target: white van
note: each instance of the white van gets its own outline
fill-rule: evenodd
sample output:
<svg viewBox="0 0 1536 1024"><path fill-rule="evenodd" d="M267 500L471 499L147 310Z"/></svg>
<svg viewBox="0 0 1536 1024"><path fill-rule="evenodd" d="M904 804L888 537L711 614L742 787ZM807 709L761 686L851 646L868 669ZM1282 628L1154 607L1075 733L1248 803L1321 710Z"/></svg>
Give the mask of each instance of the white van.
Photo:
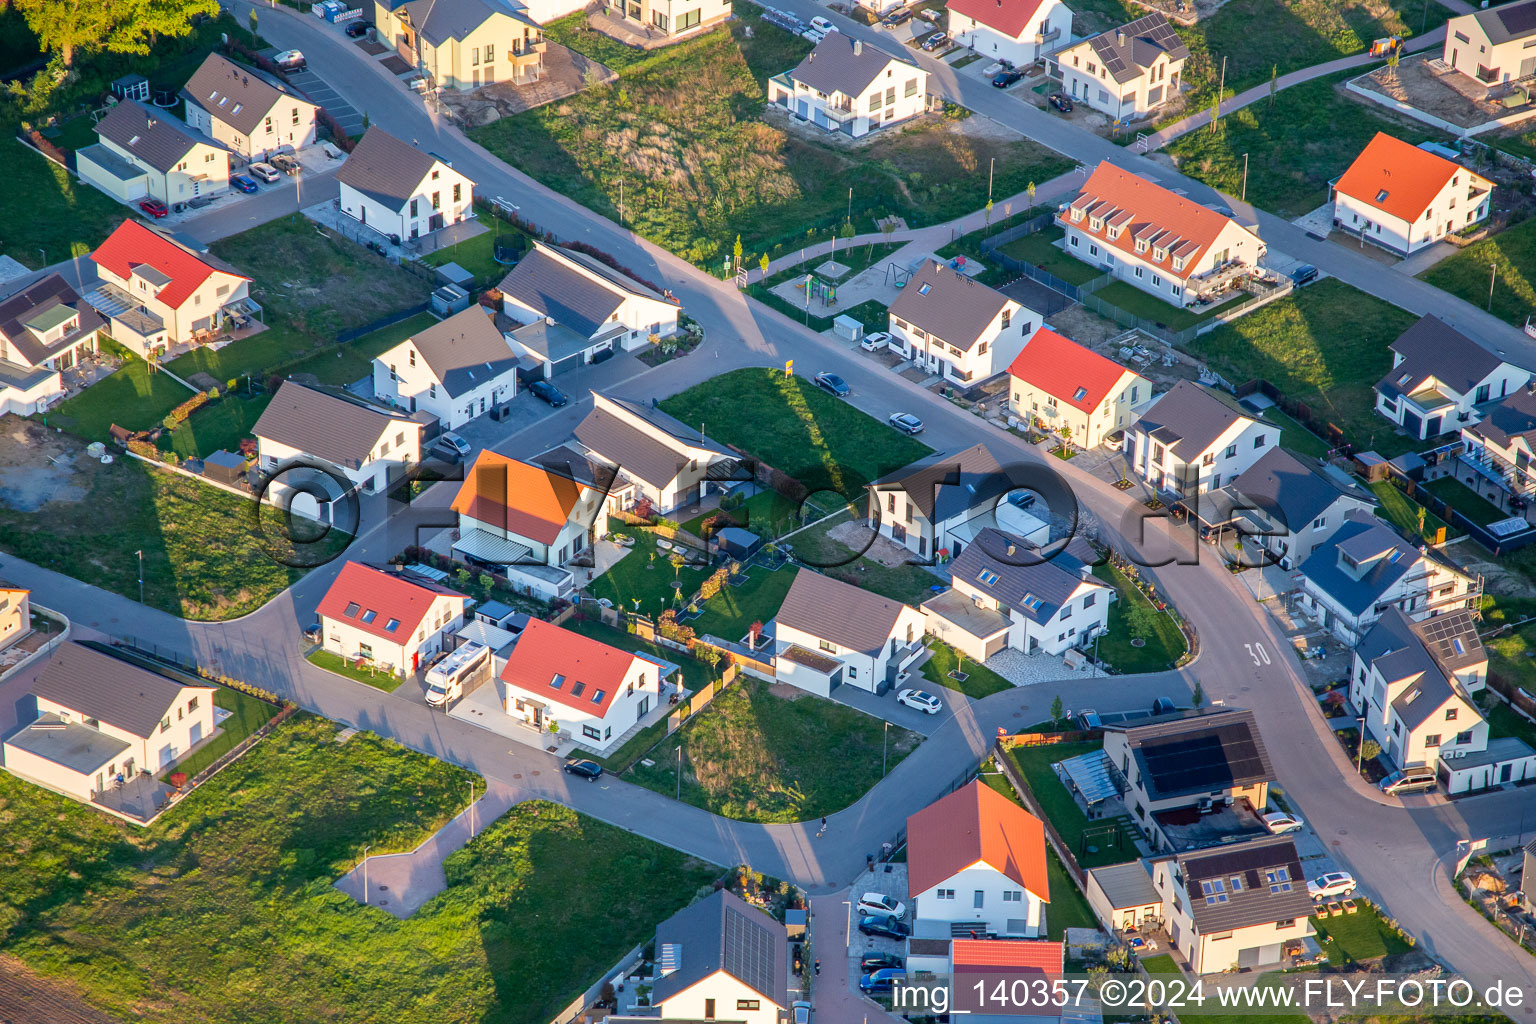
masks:
<svg viewBox="0 0 1536 1024"><path fill-rule="evenodd" d="M429 706L438 707L463 696L463 683L472 677L488 662L491 652L489 647L468 641L429 669L425 677L426 687L426 701Z"/></svg>

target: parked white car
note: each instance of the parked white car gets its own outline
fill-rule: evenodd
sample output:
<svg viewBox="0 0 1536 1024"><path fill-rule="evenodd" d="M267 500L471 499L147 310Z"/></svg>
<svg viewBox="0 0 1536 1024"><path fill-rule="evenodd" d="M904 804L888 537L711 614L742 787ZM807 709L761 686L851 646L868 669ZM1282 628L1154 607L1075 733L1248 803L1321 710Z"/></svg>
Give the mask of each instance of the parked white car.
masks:
<svg viewBox="0 0 1536 1024"><path fill-rule="evenodd" d="M1268 831L1276 835L1299 830L1304 827L1304 822L1296 816L1282 812L1271 812L1263 816L1261 820Z"/></svg>
<svg viewBox="0 0 1536 1024"><path fill-rule="evenodd" d="M890 916L899 919L905 917L906 909L904 904L893 897L876 892L866 892L859 898L856 908L859 913L875 916Z"/></svg>
<svg viewBox="0 0 1536 1024"><path fill-rule="evenodd" d="M278 182L281 178L281 174L269 164L262 162L252 162L247 169L250 174L269 184Z"/></svg>
<svg viewBox="0 0 1536 1024"><path fill-rule="evenodd" d="M1330 872L1308 882L1308 892L1315 902L1334 897L1347 896L1357 889L1357 881L1348 872Z"/></svg>
<svg viewBox="0 0 1536 1024"><path fill-rule="evenodd" d="M924 691L913 689L903 689L898 695L897 699L899 703L929 714L937 714L942 710L943 704L937 697Z"/></svg>
<svg viewBox="0 0 1536 1024"><path fill-rule="evenodd" d="M828 19L822 16L817 16L810 19L810 24L813 29L820 32L824 35L834 31L835 27Z"/></svg>
<svg viewBox="0 0 1536 1024"><path fill-rule="evenodd" d="M867 335L861 340L860 347L866 351L878 351L887 347L891 337L889 332L877 332Z"/></svg>

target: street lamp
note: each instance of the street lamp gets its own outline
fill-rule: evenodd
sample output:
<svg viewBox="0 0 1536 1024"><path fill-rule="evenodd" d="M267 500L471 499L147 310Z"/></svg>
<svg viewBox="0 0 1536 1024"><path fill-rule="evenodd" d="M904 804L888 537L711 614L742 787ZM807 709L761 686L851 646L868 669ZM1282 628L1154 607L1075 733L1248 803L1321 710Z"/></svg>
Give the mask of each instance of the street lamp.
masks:
<svg viewBox="0 0 1536 1024"><path fill-rule="evenodd" d="M886 775L887 771L888 737L889 725L891 725L888 720L884 722L883 738L882 761L882 778Z"/></svg>
<svg viewBox="0 0 1536 1024"><path fill-rule="evenodd" d="M1496 262L1490 262L1491 271L1489 297L1487 308L1491 313L1491 305L1494 289L1494 285L1496 278L1497 267Z"/></svg>
<svg viewBox="0 0 1536 1024"><path fill-rule="evenodd" d="M1246 185L1248 174L1249 153L1244 153L1243 157L1244 161L1241 196L1242 201L1246 203Z"/></svg>
<svg viewBox="0 0 1536 1024"><path fill-rule="evenodd" d="M846 913L845 932L845 948L851 948L851 910L852 904L851 900L843 900L844 904L847 909Z"/></svg>
<svg viewBox="0 0 1536 1024"><path fill-rule="evenodd" d="M469 783L469 830L470 838L473 838L475 834L474 819L475 805L475 785L472 778Z"/></svg>
<svg viewBox="0 0 1536 1024"><path fill-rule="evenodd" d="M363 892L365 905L369 905L368 865L368 855L371 845L365 845L364 850L362 863L363 873Z"/></svg>

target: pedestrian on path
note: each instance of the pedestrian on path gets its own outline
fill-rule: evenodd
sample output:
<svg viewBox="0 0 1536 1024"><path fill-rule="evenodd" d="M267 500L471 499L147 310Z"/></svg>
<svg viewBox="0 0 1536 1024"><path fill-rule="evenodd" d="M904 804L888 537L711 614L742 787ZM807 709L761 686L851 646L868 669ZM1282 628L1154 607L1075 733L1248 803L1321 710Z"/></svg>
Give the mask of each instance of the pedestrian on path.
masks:
<svg viewBox="0 0 1536 1024"><path fill-rule="evenodd" d="M819 976L821 972L821 964L818 958L817 960L814 961L814 972L815 976Z"/></svg>
<svg viewBox="0 0 1536 1024"><path fill-rule="evenodd" d="M819 838L827 831L827 820L825 816L821 820L821 824L820 829L817 834L817 838Z"/></svg>

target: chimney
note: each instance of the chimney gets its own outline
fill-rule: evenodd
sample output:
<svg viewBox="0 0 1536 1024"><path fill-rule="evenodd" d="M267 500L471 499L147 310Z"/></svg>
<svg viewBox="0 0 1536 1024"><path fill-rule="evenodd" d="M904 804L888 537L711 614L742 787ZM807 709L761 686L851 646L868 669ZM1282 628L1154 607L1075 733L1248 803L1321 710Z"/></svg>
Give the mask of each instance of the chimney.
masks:
<svg viewBox="0 0 1536 1024"><path fill-rule="evenodd" d="M1126 44L1126 38L1123 29L1117 29L1117 44L1122 47Z"/></svg>
<svg viewBox="0 0 1536 1024"><path fill-rule="evenodd" d="M1007 546L1007 555L1011 556L1015 555L1016 549L1016 545L1010 541Z"/></svg>
<svg viewBox="0 0 1536 1024"><path fill-rule="evenodd" d="M853 54L859 57L862 53L862 41L856 38L853 42Z"/></svg>

